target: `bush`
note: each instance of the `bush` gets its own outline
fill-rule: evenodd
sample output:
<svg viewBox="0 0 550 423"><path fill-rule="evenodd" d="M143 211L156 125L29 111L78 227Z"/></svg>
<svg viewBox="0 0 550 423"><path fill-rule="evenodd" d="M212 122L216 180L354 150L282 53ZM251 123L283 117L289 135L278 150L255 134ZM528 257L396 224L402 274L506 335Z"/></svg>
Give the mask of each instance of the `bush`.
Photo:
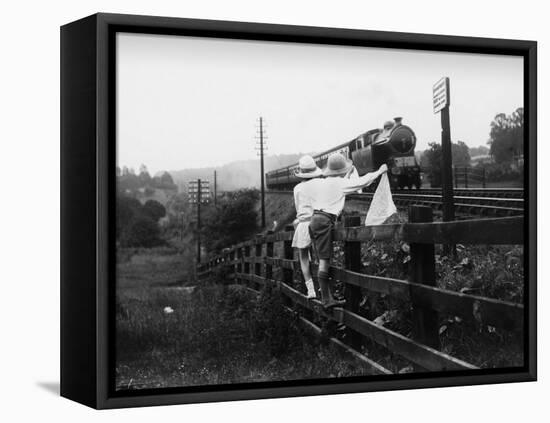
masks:
<svg viewBox="0 0 550 423"><path fill-rule="evenodd" d="M202 233L205 245L210 251L218 251L224 248L239 242L245 240L258 233L259 229L256 207L259 197L258 190L241 190L229 194L215 207L210 207L205 214L203 222Z"/></svg>
<svg viewBox="0 0 550 423"><path fill-rule="evenodd" d="M122 247L143 247L148 248L161 245L162 241L160 237L160 230L156 222L147 216L137 215L125 228L120 237L120 242Z"/></svg>
<svg viewBox="0 0 550 423"><path fill-rule="evenodd" d="M137 199L118 193L116 200L116 235L117 239L119 238L133 218L141 212L141 203Z"/></svg>
<svg viewBox="0 0 550 423"><path fill-rule="evenodd" d="M514 167L507 163L491 163L489 164L481 164L475 167L477 169L485 169L486 180L489 182L495 182L512 181L516 180L523 181L524 170L522 165Z"/></svg>
<svg viewBox="0 0 550 423"><path fill-rule="evenodd" d="M166 216L166 209L162 204L157 201L153 200L149 200L145 202L142 208L142 213L147 216L151 218L152 220L156 222L163 217Z"/></svg>
<svg viewBox="0 0 550 423"><path fill-rule="evenodd" d="M253 322L256 338L266 344L272 356L278 357L286 353L300 343L300 329L287 311L284 306L282 295L275 292L269 287L263 289L257 302L253 317Z"/></svg>
<svg viewBox="0 0 550 423"><path fill-rule="evenodd" d="M523 108L519 108L509 116L503 113L497 114L491 123L490 138L489 142L491 155L497 163L511 163L519 156L523 155L524 112Z"/></svg>
<svg viewBox="0 0 550 423"><path fill-rule="evenodd" d="M441 144L433 142L428 144L430 148L424 151L421 161L423 167L428 169L427 174L430 181L430 185L435 188L442 186L442 168L443 156ZM452 155L452 166L469 166L471 158L470 157L469 147L463 141L459 141L456 143L451 143Z"/></svg>
<svg viewBox="0 0 550 423"><path fill-rule="evenodd" d="M160 237L160 230L157 223L160 219L166 215L166 208L160 203L153 200L149 200L142 206L137 199L119 192L116 199L116 238L119 240L122 247L143 247L148 248L160 245L162 241Z"/></svg>

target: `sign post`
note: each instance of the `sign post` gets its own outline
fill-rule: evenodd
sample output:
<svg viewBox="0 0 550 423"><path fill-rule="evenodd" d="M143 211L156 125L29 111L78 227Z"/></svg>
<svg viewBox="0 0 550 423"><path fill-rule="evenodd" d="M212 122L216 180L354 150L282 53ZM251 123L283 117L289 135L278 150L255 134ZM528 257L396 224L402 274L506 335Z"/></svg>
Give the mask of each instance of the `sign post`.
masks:
<svg viewBox="0 0 550 423"><path fill-rule="evenodd" d="M433 87L433 104L434 114L441 112L441 123L442 131L441 135L442 155L442 201L443 221L450 221L454 220L454 199L452 173L452 153L449 110L450 104L450 83L448 77L444 77L437 82Z"/></svg>
<svg viewBox="0 0 550 423"><path fill-rule="evenodd" d="M205 180L198 179L196 180L189 181L188 186L188 190L189 204L197 204L197 263L200 264L201 260L201 204L209 203L210 199L210 192L209 181Z"/></svg>

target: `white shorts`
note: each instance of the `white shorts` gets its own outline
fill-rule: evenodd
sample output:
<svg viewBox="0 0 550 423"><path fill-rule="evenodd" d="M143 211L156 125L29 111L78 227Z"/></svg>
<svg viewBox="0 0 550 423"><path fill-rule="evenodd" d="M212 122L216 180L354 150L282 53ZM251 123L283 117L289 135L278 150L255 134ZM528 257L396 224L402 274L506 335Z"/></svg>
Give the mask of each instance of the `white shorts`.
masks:
<svg viewBox="0 0 550 423"><path fill-rule="evenodd" d="M303 249L310 247L312 241L311 240L309 232L309 221L302 221L304 222L299 222L295 230L292 242L292 247L296 248Z"/></svg>

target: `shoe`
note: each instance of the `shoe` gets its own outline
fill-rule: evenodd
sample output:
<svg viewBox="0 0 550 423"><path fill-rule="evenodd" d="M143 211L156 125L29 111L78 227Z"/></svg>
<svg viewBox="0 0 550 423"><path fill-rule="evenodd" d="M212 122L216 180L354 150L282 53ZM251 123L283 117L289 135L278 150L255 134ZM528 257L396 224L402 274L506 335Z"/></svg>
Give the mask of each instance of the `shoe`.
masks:
<svg viewBox="0 0 550 423"><path fill-rule="evenodd" d="M323 303L323 306L326 310L327 309L335 307L341 307L346 304L346 301L344 300L337 300L333 299Z"/></svg>
<svg viewBox="0 0 550 423"><path fill-rule="evenodd" d="M306 281L305 283L307 290L307 298L309 299L316 298L316 295L314 286L313 281L309 280L310 281Z"/></svg>

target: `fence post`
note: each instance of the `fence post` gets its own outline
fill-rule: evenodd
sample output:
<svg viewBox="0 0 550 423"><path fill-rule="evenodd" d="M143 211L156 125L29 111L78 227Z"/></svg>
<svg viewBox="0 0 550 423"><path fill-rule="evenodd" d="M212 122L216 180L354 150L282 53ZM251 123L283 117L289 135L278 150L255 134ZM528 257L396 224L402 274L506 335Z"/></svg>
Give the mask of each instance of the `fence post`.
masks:
<svg viewBox="0 0 550 423"><path fill-rule="evenodd" d="M485 188L486 188L486 171L485 167L482 167L482 187Z"/></svg>
<svg viewBox="0 0 550 423"><path fill-rule="evenodd" d="M411 293L411 299L413 311L413 339L424 344L439 350L439 336L438 313L429 308L424 308L418 305L414 292L413 290ZM411 265L411 281L420 284L431 286L436 286L435 273L435 248L434 244L420 243L411 243L410 247ZM433 215L431 207L414 205L409 207L409 221L412 223L428 223L433 222Z"/></svg>
<svg viewBox="0 0 550 423"><path fill-rule="evenodd" d="M262 255L263 245L262 241L262 237L263 236L259 235L256 238L255 243L256 241L255 248L255 255L257 261ZM255 261L255 275L260 277L263 276L262 273L262 263ZM256 283L253 284L254 289L258 288Z"/></svg>
<svg viewBox="0 0 550 423"><path fill-rule="evenodd" d="M238 261L237 266L237 272L239 275L236 279L237 284L238 283L242 283L243 261L242 263L243 252L242 247L240 244L237 248L237 257Z"/></svg>
<svg viewBox="0 0 550 423"><path fill-rule="evenodd" d="M292 240L284 240L283 245L283 251L284 259L293 260L294 258L294 253L292 245ZM283 282L292 288L294 284L294 270L292 269L283 268ZM292 225L286 225L284 231L287 232L292 232L294 229ZM288 297L284 296L283 303L288 306L291 306L291 303Z"/></svg>
<svg viewBox="0 0 550 423"><path fill-rule="evenodd" d="M274 256L274 244L271 240L270 242L266 242L266 257L271 258ZM266 264L265 271L265 276L266 280L271 281L273 278L273 266L270 264ZM266 233L269 238L274 232L270 230Z"/></svg>
<svg viewBox="0 0 550 423"><path fill-rule="evenodd" d="M229 253L226 249L224 252L223 250L223 254L221 262L222 262L221 269L222 267L223 271L222 273L226 279L225 280L226 282L229 278L228 277L228 272L227 274L228 269Z"/></svg>
<svg viewBox="0 0 550 423"><path fill-rule="evenodd" d="M466 167L464 167L464 178L465 188L468 188L468 170L470 170Z"/></svg>
<svg viewBox="0 0 550 423"><path fill-rule="evenodd" d="M244 264L244 272L243 272L245 275L250 275L250 263L249 261L245 261ZM245 260L250 257L250 246L248 243L244 248L244 254ZM245 276L244 284L249 287L249 279Z"/></svg>
<svg viewBox="0 0 550 423"><path fill-rule="evenodd" d="M228 267L229 276L234 280L235 280L235 274L236 270L235 261L236 253L235 248L232 248L230 252L230 257L229 255L230 263Z"/></svg>
<svg viewBox="0 0 550 423"><path fill-rule="evenodd" d="M453 167L454 174L455 188L458 188L458 170L456 166Z"/></svg>
<svg viewBox="0 0 550 423"><path fill-rule="evenodd" d="M348 270L356 272L361 272L361 242L353 241L345 241L344 246L344 267ZM345 309L353 313L358 314L362 297L361 288L355 285L345 284L344 287L344 294L346 301ZM348 328L346 331L346 338L352 347L359 351L361 350L362 336L358 333ZM344 218L344 227L352 227L361 225L361 219L359 215L354 215Z"/></svg>

